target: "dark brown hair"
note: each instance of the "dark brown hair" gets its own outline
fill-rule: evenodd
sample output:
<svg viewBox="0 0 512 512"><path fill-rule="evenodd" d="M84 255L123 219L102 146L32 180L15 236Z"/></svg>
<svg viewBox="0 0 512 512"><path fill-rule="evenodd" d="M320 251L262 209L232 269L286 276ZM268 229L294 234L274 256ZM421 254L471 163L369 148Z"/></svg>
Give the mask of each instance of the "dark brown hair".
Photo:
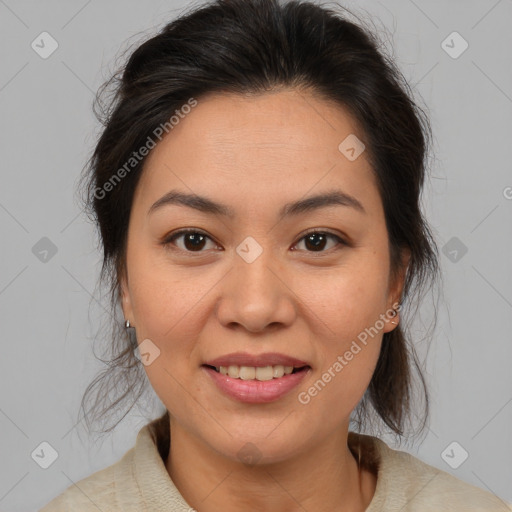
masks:
<svg viewBox="0 0 512 512"><path fill-rule="evenodd" d="M421 401L420 430L424 428L428 415L429 400L422 371L404 321L413 318L410 308L416 298L416 312L423 292L440 277L437 247L420 209L420 200L426 174L430 129L428 118L414 100L410 88L391 58L386 56L373 32L348 19L353 15L344 9L334 10L305 1L249 0L216 0L193 8L165 26L159 33L138 46L124 65L99 91L96 100L96 113L104 127L84 173L86 210L98 227L103 254L100 282L108 283L112 312L110 358L103 361L107 366L86 389L81 405L89 426L101 419L105 422L111 412L131 397L133 402L118 421L101 432L110 432L132 408L147 387L147 379L142 365L134 354L134 345L124 328L119 299L119 278L125 270L125 255L128 224L134 192L143 170L144 159L136 163L112 186L106 186L137 150L145 145L157 127L168 123L170 116L192 98L198 100L211 93L260 94L281 88L312 91L320 97L347 109L362 129L368 156L376 175L390 243L391 277L396 277L401 269L400 250L407 247L411 254L402 297L401 322L393 331L384 334L380 356L369 386L352 418L356 428L363 429L379 420L398 436L405 436L404 426L413 414L414 381L419 385L417 398ZM94 405L86 411L89 399Z"/></svg>

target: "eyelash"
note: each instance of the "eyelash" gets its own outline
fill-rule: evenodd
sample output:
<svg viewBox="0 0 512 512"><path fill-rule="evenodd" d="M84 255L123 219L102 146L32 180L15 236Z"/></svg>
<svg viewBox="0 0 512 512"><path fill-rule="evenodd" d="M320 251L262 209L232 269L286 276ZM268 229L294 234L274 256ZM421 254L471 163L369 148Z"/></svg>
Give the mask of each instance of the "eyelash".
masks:
<svg viewBox="0 0 512 512"><path fill-rule="evenodd" d="M206 233L198 229L189 229L180 230L164 238L161 242L163 246L168 247L178 238L184 235L191 234L199 234L213 241ZM340 236L325 230L313 229L303 234L302 236L294 245L298 245L303 239L312 234L318 234L327 235L337 241L340 245L345 246L349 245ZM189 251L175 247L171 249L184 252L189 255L200 255L206 251ZM335 247L327 250L317 251L305 251L313 254L318 253L316 254L328 253L333 250L339 250L339 247Z"/></svg>

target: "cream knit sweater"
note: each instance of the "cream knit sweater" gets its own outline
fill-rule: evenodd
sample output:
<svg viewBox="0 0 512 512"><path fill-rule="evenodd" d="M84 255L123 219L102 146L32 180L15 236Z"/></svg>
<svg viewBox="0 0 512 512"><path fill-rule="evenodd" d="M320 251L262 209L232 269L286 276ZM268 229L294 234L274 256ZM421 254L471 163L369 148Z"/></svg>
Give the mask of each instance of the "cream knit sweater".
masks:
<svg viewBox="0 0 512 512"><path fill-rule="evenodd" d="M170 478L153 437L151 428L156 420L144 426L139 432L135 444L118 462L83 479L68 488L39 511L43 512L191 512L195 511L186 502ZM372 452L377 461L377 484L374 496L366 512L434 512L447 511L474 512L478 511L511 512L512 507L491 493L466 483L445 472L424 463L417 458L405 452L392 449L378 438L350 432L348 443L361 442L363 447L362 459Z"/></svg>

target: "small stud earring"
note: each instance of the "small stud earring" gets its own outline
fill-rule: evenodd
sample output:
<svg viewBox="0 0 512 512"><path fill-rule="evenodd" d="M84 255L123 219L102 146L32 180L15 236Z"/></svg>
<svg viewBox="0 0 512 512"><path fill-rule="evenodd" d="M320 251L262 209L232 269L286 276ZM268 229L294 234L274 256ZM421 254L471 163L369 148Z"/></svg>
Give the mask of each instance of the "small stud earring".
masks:
<svg viewBox="0 0 512 512"><path fill-rule="evenodd" d="M393 311L394 312L393 317L393 318L397 316L398 312L395 308ZM397 325L397 322L391 321L389 322L395 325Z"/></svg>
<svg viewBox="0 0 512 512"><path fill-rule="evenodd" d="M129 320L126 320L125 323L125 327L126 329L130 328L130 324Z"/></svg>

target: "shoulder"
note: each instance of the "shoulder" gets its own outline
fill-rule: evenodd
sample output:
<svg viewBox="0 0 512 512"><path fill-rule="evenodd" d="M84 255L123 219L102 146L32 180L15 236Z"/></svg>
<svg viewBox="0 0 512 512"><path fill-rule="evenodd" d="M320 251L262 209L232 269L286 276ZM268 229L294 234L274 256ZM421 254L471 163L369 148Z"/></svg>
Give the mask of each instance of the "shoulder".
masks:
<svg viewBox="0 0 512 512"><path fill-rule="evenodd" d="M375 512L396 510L422 512L456 511L473 512L512 512L512 506L493 494L463 481L444 471L425 463L416 457L404 451L392 449L380 439L370 436L358 435L366 445L372 445L377 459L378 472L377 477L377 485L374 497L367 512Z"/></svg>
<svg viewBox="0 0 512 512"><path fill-rule="evenodd" d="M190 508L170 478L165 465L170 439L169 434L168 419L165 415L150 422L140 429L134 446L117 462L73 484L38 512L66 512L75 511L86 512L145 511L158 512L162 510L171 511L189 510Z"/></svg>
<svg viewBox="0 0 512 512"><path fill-rule="evenodd" d="M110 510L118 510L116 487L116 481L121 473L131 466L133 458L133 447L117 462L86 477L71 485L60 494L42 508L39 512L68 512L71 510L80 510L80 512L96 512L99 510L109 511Z"/></svg>
<svg viewBox="0 0 512 512"><path fill-rule="evenodd" d="M113 466L109 466L71 485L40 510L40 512L63 512L75 509L85 512L102 510L102 505L115 501L114 492L115 483L114 478L114 470Z"/></svg>

